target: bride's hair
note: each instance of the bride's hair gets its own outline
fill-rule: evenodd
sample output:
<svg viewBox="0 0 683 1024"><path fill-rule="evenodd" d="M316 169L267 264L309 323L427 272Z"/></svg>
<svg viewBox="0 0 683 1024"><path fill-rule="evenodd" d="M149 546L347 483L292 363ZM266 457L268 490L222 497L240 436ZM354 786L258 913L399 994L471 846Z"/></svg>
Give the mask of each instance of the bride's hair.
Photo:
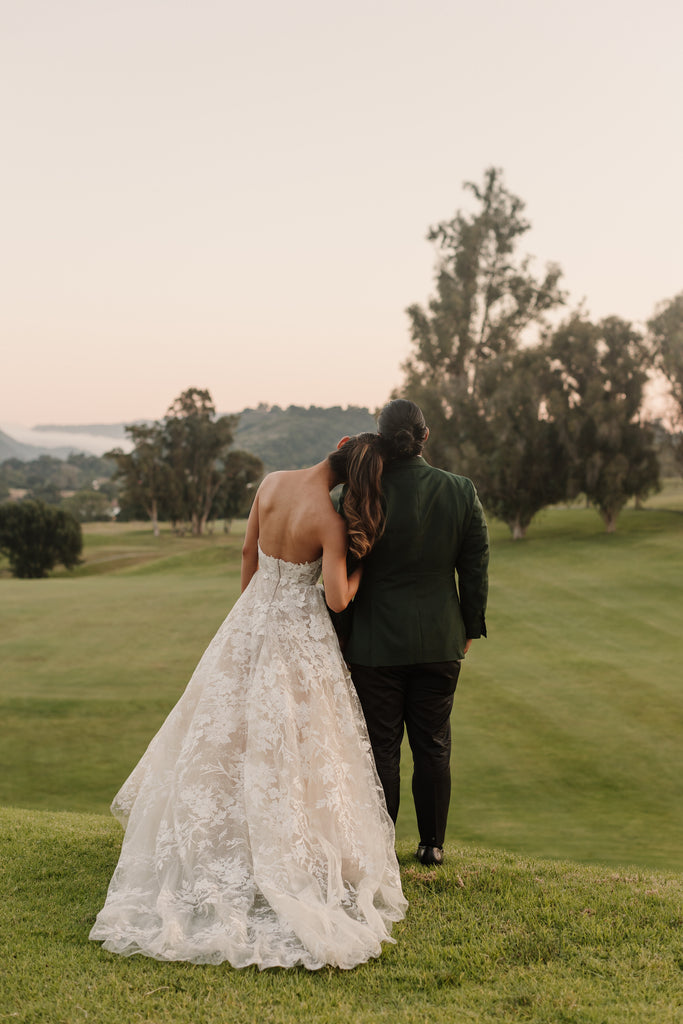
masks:
<svg viewBox="0 0 683 1024"><path fill-rule="evenodd" d="M384 443L378 434L362 433L352 437L339 449L329 455L328 460L336 476L347 485L342 508L347 525L349 553L359 560L367 555L384 530L384 511L382 503L381 478L384 462Z"/></svg>

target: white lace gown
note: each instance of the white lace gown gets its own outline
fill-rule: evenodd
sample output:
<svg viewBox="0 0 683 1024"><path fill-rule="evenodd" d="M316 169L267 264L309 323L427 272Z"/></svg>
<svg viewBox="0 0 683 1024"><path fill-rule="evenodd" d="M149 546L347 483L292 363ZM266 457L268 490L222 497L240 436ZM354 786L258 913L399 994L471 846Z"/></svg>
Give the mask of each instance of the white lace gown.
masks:
<svg viewBox="0 0 683 1024"><path fill-rule="evenodd" d="M317 583L322 562L293 564L259 553L259 569L205 652L184 693L113 802L112 811L126 828L120 859L90 936L112 952L199 963L318 968L326 964L348 969L380 954L382 942L390 941L391 923L403 919L406 910L394 848L394 831L373 760L362 712Z"/></svg>

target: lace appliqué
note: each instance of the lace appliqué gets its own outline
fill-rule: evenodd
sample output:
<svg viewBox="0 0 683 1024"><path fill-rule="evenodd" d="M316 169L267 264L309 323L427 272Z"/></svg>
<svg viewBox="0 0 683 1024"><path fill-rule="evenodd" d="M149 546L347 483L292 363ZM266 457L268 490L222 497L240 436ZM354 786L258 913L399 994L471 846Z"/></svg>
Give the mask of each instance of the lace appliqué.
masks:
<svg viewBox="0 0 683 1024"><path fill-rule="evenodd" d="M113 802L112 811L126 828L121 856L91 935L113 952L200 963L317 968L327 964L349 969L379 954L394 921L402 919L406 910L394 848L394 833L374 764L362 712L318 586L321 562L296 565L259 553L259 569L208 647L184 693Z"/></svg>

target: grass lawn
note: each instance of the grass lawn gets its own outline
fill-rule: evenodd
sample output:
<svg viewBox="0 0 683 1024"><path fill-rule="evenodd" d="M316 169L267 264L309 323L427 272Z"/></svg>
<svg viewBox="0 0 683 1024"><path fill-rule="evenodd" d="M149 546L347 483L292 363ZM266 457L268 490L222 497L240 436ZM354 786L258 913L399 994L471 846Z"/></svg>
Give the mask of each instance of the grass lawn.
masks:
<svg viewBox="0 0 683 1024"><path fill-rule="evenodd" d="M148 527L95 525L86 529L85 563L73 574L57 573L45 581L16 581L0 570L0 782L0 811L0 1019L24 1024L198 1024L393 1023L418 1024L683 1024L683 714L681 604L683 549L683 485L675 484L653 498L644 510L626 509L615 536L607 537L595 512L581 508L548 510L533 523L526 541L514 544L500 524L492 524L490 639L475 642L460 679L454 713L453 801L444 869L417 866L407 751L397 845L409 911L381 958L351 971L245 970L115 957L86 939L119 853L122 831L105 813L111 798L180 694L205 646L237 597L242 525L199 541L165 534L155 540Z"/></svg>
<svg viewBox="0 0 683 1024"><path fill-rule="evenodd" d="M120 958L86 939L117 859L121 832L114 821L101 816L0 809L0 1018L20 1024L74 1024L96 1020L97 1024L294 1024L303 1020L323 1024L433 1024L519 1024L679 1024L683 1019L683 882L679 876L628 869L613 870L556 861L545 861L453 845L447 865L437 871L414 865L411 842L398 844L404 887L410 906L406 920L395 928L396 945L385 945L382 956L348 973L327 967L319 972L244 969L159 962L141 957Z"/></svg>
<svg viewBox="0 0 683 1024"><path fill-rule="evenodd" d="M607 536L595 511L581 508L547 510L532 524L527 541L512 543L505 528L493 523L489 639L475 642L461 675L454 710L454 786L448 844L467 843L537 856L683 870L683 716L681 598L683 555L683 489L676 483L655 497L644 510L625 509L615 535ZM165 533L156 540L146 525L94 525L86 529L86 562L73 575L58 573L48 580L19 581L0 575L0 804L54 811L106 812L109 801L182 691L201 653L237 596L242 524L199 541ZM416 838L406 751L403 804L396 835L412 844Z"/></svg>
<svg viewBox="0 0 683 1024"><path fill-rule="evenodd" d="M458 838L524 852L614 863L633 862L683 870L683 689L682 685L683 633L681 627L683 564L683 517L678 510L625 510L612 537L596 528L597 515L589 510L549 510L530 531L528 540L515 543L494 526L489 640L476 642L457 694L454 718L455 797L451 827Z"/></svg>

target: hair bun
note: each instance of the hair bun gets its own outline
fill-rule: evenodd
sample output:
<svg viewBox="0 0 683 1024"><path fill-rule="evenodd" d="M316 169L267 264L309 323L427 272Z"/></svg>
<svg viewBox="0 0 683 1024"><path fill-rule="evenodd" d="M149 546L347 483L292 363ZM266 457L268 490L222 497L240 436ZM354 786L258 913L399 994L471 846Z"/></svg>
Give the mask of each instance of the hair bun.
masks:
<svg viewBox="0 0 683 1024"><path fill-rule="evenodd" d="M411 431L405 428L397 431L392 439L396 454L400 457L408 457L414 454L419 447L416 443L415 439Z"/></svg>
<svg viewBox="0 0 683 1024"><path fill-rule="evenodd" d="M379 434L384 437L390 459L404 459L420 455L428 432L422 411L416 404L406 399L394 399L385 406L379 414L378 423Z"/></svg>

